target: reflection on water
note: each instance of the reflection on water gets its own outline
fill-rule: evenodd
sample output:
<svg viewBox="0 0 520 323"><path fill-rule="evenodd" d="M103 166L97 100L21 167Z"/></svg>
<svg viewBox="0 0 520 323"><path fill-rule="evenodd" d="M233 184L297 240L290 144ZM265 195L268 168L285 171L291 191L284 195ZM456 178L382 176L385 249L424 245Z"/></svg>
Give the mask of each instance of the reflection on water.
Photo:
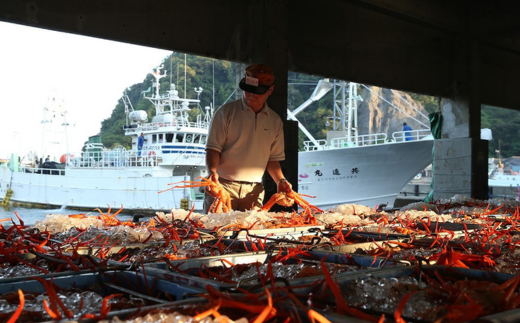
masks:
<svg viewBox="0 0 520 323"><path fill-rule="evenodd" d="M15 214L15 211L25 224L23 225L31 225L35 223L35 221L45 219L47 214L65 214L69 215L74 214L84 214L90 216L95 216L100 214L98 210L86 211L72 210L65 207L57 209L26 208L20 207L10 207L4 208L0 207L0 219L6 219L11 218L16 224L20 224L20 222ZM117 216L118 219L124 221L133 216L133 214L127 214L119 213ZM8 221L0 222L4 227L8 227L12 225L12 222ZM110 214L113 214L119 210L112 210Z"/></svg>

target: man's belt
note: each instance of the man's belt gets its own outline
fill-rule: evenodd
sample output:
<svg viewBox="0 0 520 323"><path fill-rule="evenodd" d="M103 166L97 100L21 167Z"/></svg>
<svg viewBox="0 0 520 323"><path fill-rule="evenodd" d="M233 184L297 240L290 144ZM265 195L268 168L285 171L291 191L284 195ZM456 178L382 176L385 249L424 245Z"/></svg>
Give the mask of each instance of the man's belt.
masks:
<svg viewBox="0 0 520 323"><path fill-rule="evenodd" d="M219 181L230 183L235 183L243 185L255 185L260 183L258 182L254 182L242 181L230 180L220 177L219 176Z"/></svg>

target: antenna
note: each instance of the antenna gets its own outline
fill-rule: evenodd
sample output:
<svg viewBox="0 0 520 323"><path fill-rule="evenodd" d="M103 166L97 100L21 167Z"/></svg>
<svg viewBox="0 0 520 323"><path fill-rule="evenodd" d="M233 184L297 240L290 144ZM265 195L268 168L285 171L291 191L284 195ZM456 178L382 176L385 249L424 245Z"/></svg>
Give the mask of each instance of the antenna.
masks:
<svg viewBox="0 0 520 323"><path fill-rule="evenodd" d="M184 97L186 100L187 96L187 68L186 63L187 59L187 55L185 52L184 56L185 60L184 61L184 75L185 79L184 80L185 85L184 87L185 93Z"/></svg>
<svg viewBox="0 0 520 323"><path fill-rule="evenodd" d="M66 156L70 155L69 154L68 138L67 131L67 126L69 126L69 124L66 119L66 117L67 111L64 111L62 115L63 117L63 121L62 126L64 126L65 137L66 149Z"/></svg>
<svg viewBox="0 0 520 323"><path fill-rule="evenodd" d="M172 68L173 52L170 57L170 84L172 84L172 76L173 72Z"/></svg>
<svg viewBox="0 0 520 323"><path fill-rule="evenodd" d="M213 78L212 76L213 88L212 93L213 97L212 102L214 106L215 102L215 59L212 60Z"/></svg>

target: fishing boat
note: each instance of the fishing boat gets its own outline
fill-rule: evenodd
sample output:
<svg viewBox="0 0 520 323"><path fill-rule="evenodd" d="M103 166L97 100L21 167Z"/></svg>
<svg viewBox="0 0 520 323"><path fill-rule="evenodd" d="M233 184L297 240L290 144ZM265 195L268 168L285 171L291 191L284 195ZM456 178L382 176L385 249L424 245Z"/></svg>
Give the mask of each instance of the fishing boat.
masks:
<svg viewBox="0 0 520 323"><path fill-rule="evenodd" d="M491 187L513 187L517 188L520 184L520 175L517 173L510 173L508 174L504 173L502 169L498 169L489 176L488 181L488 185Z"/></svg>
<svg viewBox="0 0 520 323"><path fill-rule="evenodd" d="M309 202L323 209L347 203L376 207L392 208L395 200L403 187L428 166L432 163L433 138L428 127L410 131L396 131L389 136L385 133L359 134L357 114L359 102L363 100L357 90L365 85L352 82L321 80L308 101L293 111L288 111L288 118L298 121L299 127L309 140L304 141L304 149L299 152L298 179L298 193L316 197ZM316 140L298 120L296 115L331 90L334 90L334 116L331 117L333 130L327 132L327 139Z"/></svg>
<svg viewBox="0 0 520 323"><path fill-rule="evenodd" d="M124 95L126 121L123 133L131 138L131 149L120 146L110 150L104 147L99 136L92 136L81 153L64 153L58 162L48 161L30 164L20 164L14 155L10 163L0 166L0 197L12 202L27 203L34 205L62 206L81 209L108 208L123 208L127 210L169 210L173 208L188 208L203 209L203 193L194 188L179 188L157 193L170 187L171 183L193 180L200 176L206 176L205 159L205 143L212 111L208 106L204 111L200 109L196 120L190 120L188 113L194 104L199 105L200 100L181 98L173 83L165 93L160 93L160 79L166 76L166 72L161 73L162 65L151 71L154 78L150 96L144 96L155 106L155 116L149 121L145 110L134 110L128 96ZM146 140L142 148L138 148L138 138L143 133Z"/></svg>
<svg viewBox="0 0 520 323"><path fill-rule="evenodd" d="M502 158L500 155L500 149L496 151L499 153L498 159L493 158L489 158L488 167L488 184L491 196L496 198L513 199L520 201L520 176L519 172L520 168L520 158L515 156L508 158ZM498 146L500 147L500 141Z"/></svg>
<svg viewBox="0 0 520 323"><path fill-rule="evenodd" d="M146 111L134 109L128 97L123 95L126 118L124 133L131 138L131 149L120 146L113 149L106 149L98 136L90 137L83 152L62 154L59 162L42 162L38 165L19 165L14 157L9 164L1 166L0 197L6 201L84 209L122 207L126 210L169 210L176 208L203 210L203 191L199 188L178 188L158 193L170 187L171 183L194 180L201 176L207 176L205 165L205 144L213 108L202 109L195 120L189 120L190 105L201 104L199 100L180 98L174 84L164 93L160 93L160 81L167 73L161 74L162 65L151 73L154 77L152 95L146 98L155 106L155 115L149 123ZM384 133L359 135L357 124L357 103L361 100L357 94L358 83L324 80L319 82L311 98L296 109L288 112L288 119L297 120L297 114L329 91L334 90L335 102L332 130L328 132L326 140L317 140L299 123L300 129L309 137L299 155L298 180L298 192L316 197L309 202L322 208L332 207L339 204L352 203L373 206L385 204L391 206L403 186L432 162L432 148L433 142L429 129L414 130L409 133L415 140L405 141L405 131L394 132L390 138ZM138 138L142 132L146 140L142 150L138 149Z"/></svg>

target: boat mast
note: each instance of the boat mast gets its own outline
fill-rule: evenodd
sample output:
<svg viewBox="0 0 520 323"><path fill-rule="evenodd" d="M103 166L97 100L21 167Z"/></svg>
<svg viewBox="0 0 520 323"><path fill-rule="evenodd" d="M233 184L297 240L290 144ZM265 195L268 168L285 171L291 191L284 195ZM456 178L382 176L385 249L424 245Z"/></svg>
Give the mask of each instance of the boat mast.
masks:
<svg viewBox="0 0 520 323"><path fill-rule="evenodd" d="M499 149L497 150L498 156L498 167L501 171L502 173L503 171L504 166L501 159L501 139L499 139Z"/></svg>
<svg viewBox="0 0 520 323"><path fill-rule="evenodd" d="M184 87L185 93L184 97L186 100L187 96L187 65L186 67L187 61L187 55L185 52L184 57L184 75L185 79L184 80L185 85Z"/></svg>
<svg viewBox="0 0 520 323"><path fill-rule="evenodd" d="M213 59L212 62L212 75L213 73L212 82L213 82L212 87L213 87L212 90L213 91L212 94L213 99L210 105L211 107L211 116L213 113L213 107L215 104L215 59Z"/></svg>
<svg viewBox="0 0 520 323"><path fill-rule="evenodd" d="M153 103L156 109L156 115L163 114L164 112L164 105L161 101L160 88L160 79L166 76L166 72L163 74L161 74L161 69L165 66L163 65L159 65L151 74L154 76L155 80L152 84L152 88L155 88L155 94L153 90L152 91L152 95L153 96L149 97L144 96ZM175 89L169 89L171 90L169 91L173 90Z"/></svg>
<svg viewBox="0 0 520 323"><path fill-rule="evenodd" d="M344 132L347 142L356 142L357 145L358 130L357 101L362 101L361 95L358 95L358 84L353 82L338 81L334 80L334 104L333 115L331 118L333 121L333 131L339 131Z"/></svg>
<svg viewBox="0 0 520 323"><path fill-rule="evenodd" d="M46 125L49 121L47 120L47 116L48 108L46 105L44 108L44 113L42 121L41 120L42 126L41 145L40 154L40 158L44 158L42 159L45 160L45 155L44 157L45 151L44 143L45 141L45 131Z"/></svg>
<svg viewBox="0 0 520 323"><path fill-rule="evenodd" d="M41 122L42 124L42 129L40 157L45 159L45 155L55 155L51 157L60 157L63 152L59 150L62 143L61 128L58 127L64 126L65 149L65 153L68 154L68 136L66 127L69 125L66 119L67 110L65 109L63 100L59 103L57 99L58 95L54 89L54 93L47 99L47 103L44 109L43 117ZM53 134L52 138L46 135L48 131ZM63 120L62 121L57 118L61 116Z"/></svg>
<svg viewBox="0 0 520 323"><path fill-rule="evenodd" d="M67 128L69 124L67 121L66 116L67 112L66 109L63 113L63 121L62 125L64 128L65 137L65 141L66 161L68 161L69 157L68 136L67 129Z"/></svg>

